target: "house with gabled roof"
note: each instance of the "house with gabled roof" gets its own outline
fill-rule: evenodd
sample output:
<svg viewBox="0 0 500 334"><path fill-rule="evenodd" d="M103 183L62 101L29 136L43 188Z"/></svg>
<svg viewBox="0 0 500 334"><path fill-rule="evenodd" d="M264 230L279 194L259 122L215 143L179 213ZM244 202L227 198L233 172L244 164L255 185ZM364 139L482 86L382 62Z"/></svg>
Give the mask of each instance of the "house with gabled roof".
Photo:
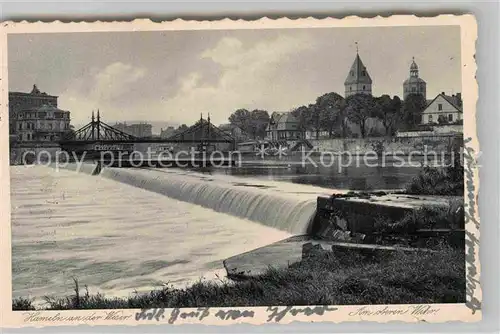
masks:
<svg viewBox="0 0 500 334"><path fill-rule="evenodd" d="M272 141L304 139L304 130L300 126L299 122L295 116L290 112L273 112L270 118L269 124L266 129L266 139Z"/></svg>
<svg viewBox="0 0 500 334"><path fill-rule="evenodd" d="M455 123L463 119L462 99L460 93L454 94L451 96L447 95L443 92L438 94L435 98L428 103L426 108L422 113L421 123L425 124Z"/></svg>

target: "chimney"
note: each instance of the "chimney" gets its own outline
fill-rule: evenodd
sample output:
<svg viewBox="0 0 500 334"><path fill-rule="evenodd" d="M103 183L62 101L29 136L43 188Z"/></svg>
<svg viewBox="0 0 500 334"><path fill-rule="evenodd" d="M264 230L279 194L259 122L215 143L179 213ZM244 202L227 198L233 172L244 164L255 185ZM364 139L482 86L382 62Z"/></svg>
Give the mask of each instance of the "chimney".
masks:
<svg viewBox="0 0 500 334"><path fill-rule="evenodd" d="M460 107L462 107L462 100L461 93L457 93L456 96L457 105Z"/></svg>
<svg viewBox="0 0 500 334"><path fill-rule="evenodd" d="M445 95L445 92L441 92L442 95Z"/></svg>

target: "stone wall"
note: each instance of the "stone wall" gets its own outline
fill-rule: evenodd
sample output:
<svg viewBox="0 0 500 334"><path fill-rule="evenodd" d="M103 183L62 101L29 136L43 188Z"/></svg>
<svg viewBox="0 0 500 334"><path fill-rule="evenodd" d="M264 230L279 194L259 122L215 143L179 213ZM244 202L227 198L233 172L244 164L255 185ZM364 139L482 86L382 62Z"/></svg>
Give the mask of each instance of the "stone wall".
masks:
<svg viewBox="0 0 500 334"><path fill-rule="evenodd" d="M410 234L419 235L439 235L440 233L453 238L458 235L458 239L452 242L459 245L463 240L464 219L463 214L463 197L446 196L419 196L399 194L365 194L363 195L343 195L328 197L318 197L317 206L317 214L309 230L310 234L323 240L332 240L350 242L373 242L385 234L393 239L399 237ZM408 221L406 226L401 224L404 218L415 216L415 212L423 208L445 212L448 216L447 220L439 220L439 225L429 225L433 219L429 215L429 221L418 219L415 226Z"/></svg>
<svg viewBox="0 0 500 334"><path fill-rule="evenodd" d="M463 146L463 138L459 136L427 136L425 137L411 137L407 138L383 137L359 138L336 139L310 140L311 144L315 147L317 151L327 151L340 153L363 154L374 151L378 153L392 153L409 155L412 152L428 152L433 151L439 154L443 152L448 153L452 150Z"/></svg>
<svg viewBox="0 0 500 334"><path fill-rule="evenodd" d="M30 163L38 159L42 161L54 161L57 153L61 151L60 145L56 144L20 144L10 147L10 153L9 160L11 165L19 165L25 162ZM23 157L25 161L23 161Z"/></svg>

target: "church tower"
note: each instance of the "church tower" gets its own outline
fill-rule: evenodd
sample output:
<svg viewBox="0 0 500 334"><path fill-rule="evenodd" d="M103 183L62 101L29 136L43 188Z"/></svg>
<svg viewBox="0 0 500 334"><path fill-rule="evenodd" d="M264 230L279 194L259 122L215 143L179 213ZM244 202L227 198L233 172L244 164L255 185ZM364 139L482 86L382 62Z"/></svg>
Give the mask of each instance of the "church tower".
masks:
<svg viewBox="0 0 500 334"><path fill-rule="evenodd" d="M366 68L360 58L358 50L357 49L356 56L354 62L351 67L346 79L344 83L345 89L345 97L346 97L360 93L365 94L372 95L372 80L368 73Z"/></svg>
<svg viewBox="0 0 500 334"><path fill-rule="evenodd" d="M421 94L426 100L426 83L423 79L419 78L419 70L413 56L412 61L410 68L410 77L404 81L403 86L403 96L405 100L409 94Z"/></svg>

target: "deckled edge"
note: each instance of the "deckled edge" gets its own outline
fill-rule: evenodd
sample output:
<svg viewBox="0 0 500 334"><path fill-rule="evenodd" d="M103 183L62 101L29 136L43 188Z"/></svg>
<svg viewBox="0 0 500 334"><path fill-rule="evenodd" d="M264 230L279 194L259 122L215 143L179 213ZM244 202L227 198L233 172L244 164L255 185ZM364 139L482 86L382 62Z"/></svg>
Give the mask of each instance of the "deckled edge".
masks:
<svg viewBox="0 0 500 334"><path fill-rule="evenodd" d="M265 16L258 19L232 19L228 18L211 20L190 20L178 19L155 21L146 18L129 20L115 20L111 21L99 20L92 21L84 20L65 22L58 20L47 22L42 20L32 21L28 20L14 21L4 21L0 27L0 33L3 35L22 32L16 30L24 28L44 28L44 31L28 31L32 33L64 32L54 29L63 25L67 28L80 28L70 32L99 31L119 31L114 28L132 24L128 31L172 30L230 29L226 25L240 25L231 29L242 29L257 28L261 29L304 28L329 27L328 24L345 23L357 23L357 26L345 26L349 27L360 27L383 26L378 24L374 26L375 21L386 20L387 26L397 26L420 25L424 22L439 19L457 19L467 21L474 26L470 33L474 35L473 59L465 59L462 52L462 63L471 61L474 65L473 80L466 85L474 83L473 91L475 95L473 105L477 106L478 94L478 86L476 78L477 65L475 59L477 36L477 23L473 14L465 13L457 15L451 14L421 15L378 15L374 16L352 15L338 18L334 17L329 17L318 19L312 16L291 19L285 16L275 19ZM360 321L379 322L383 323L398 320L394 319L383 319L379 321L371 319L339 319L308 317L298 319L294 317L279 323L286 324L298 321L316 321L337 323L347 321ZM469 118L473 118L474 122L470 124L464 124L464 135L466 126L474 131L467 131L471 137L471 146L479 152L479 145L476 126L476 107L473 107L474 112L468 112ZM1 326L22 327L22 323L13 324L5 322L6 316L11 316L13 312L2 307L0 322ZM200 323L210 325L228 325L238 323L256 323L245 318L239 321L223 322L219 321L206 323L186 321L186 323ZM474 196L477 200L479 185L479 174L476 166L473 181L476 186ZM464 321L464 318L457 318L434 321L430 319L412 319L412 321L438 322L455 321ZM474 259L479 272L473 278L479 280L480 274L478 250L474 254ZM435 306L464 308L464 304L431 304ZM412 24L395 24L391 21L405 19ZM185 25L188 27L176 29L164 29L166 24L175 28L179 25ZM464 91L464 82L473 78L466 78L462 71L462 86ZM6 95L6 85L5 79L2 83L2 94ZM475 216L479 222L479 214L476 201L473 205L476 209ZM87 323L55 324L57 326L66 325L66 326L86 324ZM474 291L481 296L480 284ZM2 74L6 78L6 64L2 63L4 72ZM358 306L333 306L339 308L362 307ZM66 313L87 312L89 311L61 311ZM475 317L470 321L480 321L480 312L478 312L479 317ZM139 29L137 25L148 25L145 29ZM479 237L479 227L473 236ZM101 29L95 29L96 24L102 25ZM473 97L464 96L464 102ZM48 325L32 326L23 327L45 327ZM259 307L250 309L257 310L266 308ZM133 312L138 310L119 310L122 311ZM137 325L144 324L137 322L129 325ZM6 60L3 52L2 52L2 61ZM182 309L184 311L195 310L197 309ZM396 308L399 305L387 305ZM220 310L221 308L210 308L213 310ZM109 325L117 325L117 323L109 323ZM461 40L462 48L465 41ZM262 27L269 24L271 27ZM373 308L374 305L366 305ZM10 298L7 303L11 304ZM386 305L375 305L380 307ZM54 326L53 323L47 326ZM239 308L240 310L249 308ZM266 323L262 321L258 324Z"/></svg>

